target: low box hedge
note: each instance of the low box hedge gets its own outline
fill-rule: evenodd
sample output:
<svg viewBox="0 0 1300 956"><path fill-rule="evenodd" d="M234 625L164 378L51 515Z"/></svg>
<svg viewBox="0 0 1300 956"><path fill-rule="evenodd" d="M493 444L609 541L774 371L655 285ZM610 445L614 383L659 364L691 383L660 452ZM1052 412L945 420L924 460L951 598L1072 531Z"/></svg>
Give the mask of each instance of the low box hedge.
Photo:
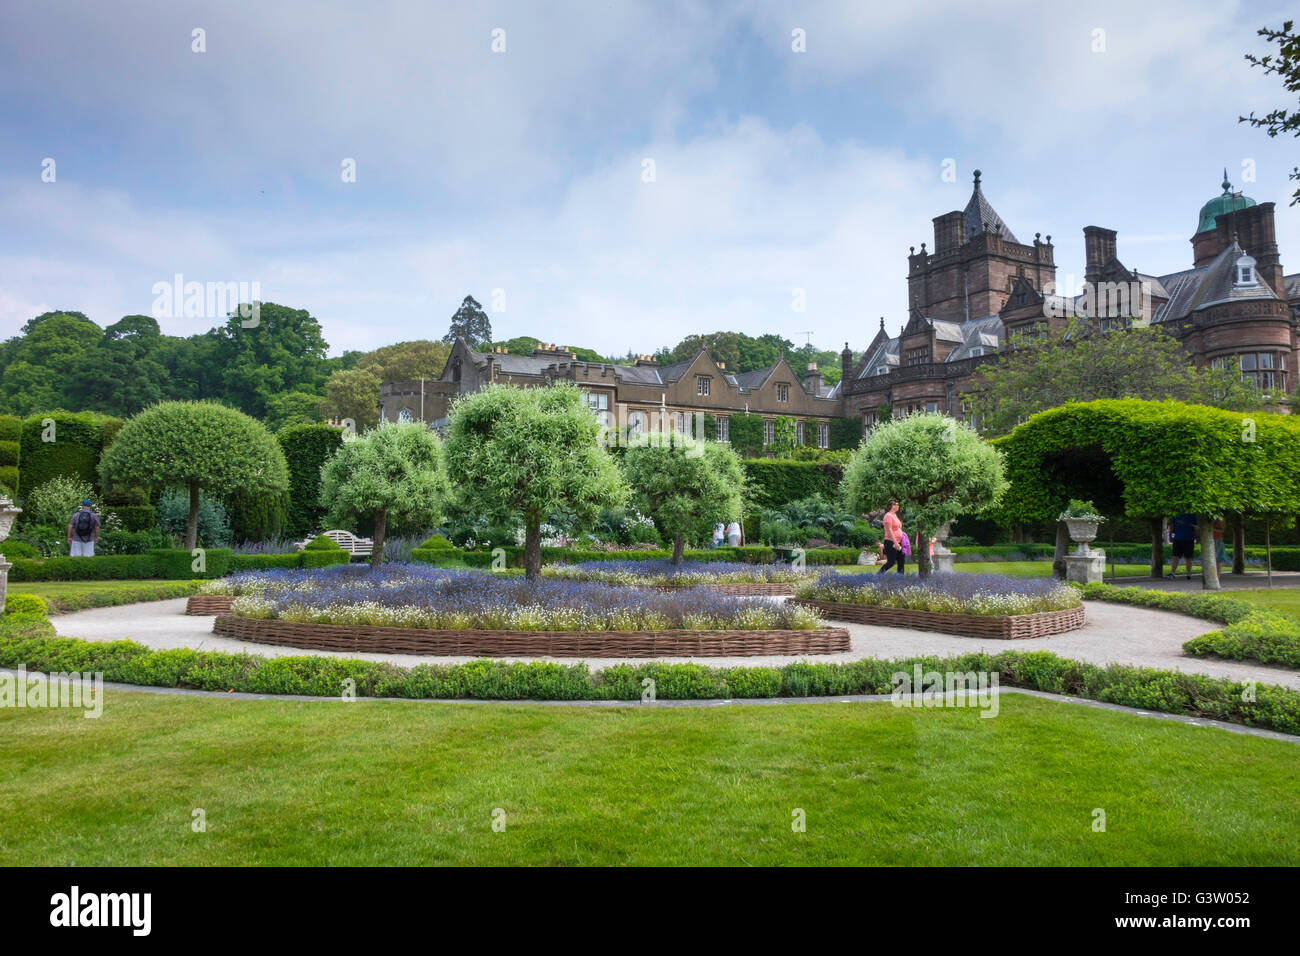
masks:
<svg viewBox="0 0 1300 956"><path fill-rule="evenodd" d="M350 554L340 548L333 551L320 549L305 549L299 553L300 566L304 568L315 568L350 563Z"/></svg>
<svg viewBox="0 0 1300 956"><path fill-rule="evenodd" d="M778 667L711 667L694 663L625 663L592 672L585 663L474 661L459 665L423 664L408 668L385 662L317 656L273 658L185 648L157 651L131 641L96 642L56 637L46 617L35 612L0 616L0 666L48 672L102 672L106 681L149 686L198 688L203 690L338 697L349 680L358 696L433 699L583 700L640 700L645 679L654 680L657 699L796 698L815 696L888 695L894 690L893 674L919 666L942 672L998 672L1001 686L1027 688L1155 711L1238 723L1300 735L1300 691L1275 685L1245 683L1188 673L1118 665L1101 666L1064 659L1046 651L977 652L946 658L866 659L842 663L798 661Z"/></svg>
<svg viewBox="0 0 1300 956"><path fill-rule="evenodd" d="M14 581L98 580L121 579L144 579L161 577L157 556L151 554L84 557L55 557L44 559L14 558L9 578ZM187 573L185 577L194 577Z"/></svg>
<svg viewBox="0 0 1300 956"><path fill-rule="evenodd" d="M230 572L258 570L267 570L281 568L298 568L302 566L300 557L301 551L282 554L245 554L235 553L231 556L228 567Z"/></svg>
<svg viewBox="0 0 1300 956"><path fill-rule="evenodd" d="M225 548L205 548L203 557L204 571L195 571L193 567L196 559L189 549L151 549L148 553L156 559L157 573L148 576L169 579L217 578L224 576L228 573L233 550Z"/></svg>
<svg viewBox="0 0 1300 956"><path fill-rule="evenodd" d="M542 551L542 563L578 563L596 561L611 561L664 560L671 557L671 551L660 549L616 552L544 547ZM452 548L421 548L412 550L412 560L437 566L465 566L475 568L489 568L493 562L493 553L489 551L469 551ZM753 564L770 564L776 557L771 546L742 546L702 550L685 550L684 560L707 562L741 562ZM507 546L501 549L505 556L506 567L523 567L523 547Z"/></svg>

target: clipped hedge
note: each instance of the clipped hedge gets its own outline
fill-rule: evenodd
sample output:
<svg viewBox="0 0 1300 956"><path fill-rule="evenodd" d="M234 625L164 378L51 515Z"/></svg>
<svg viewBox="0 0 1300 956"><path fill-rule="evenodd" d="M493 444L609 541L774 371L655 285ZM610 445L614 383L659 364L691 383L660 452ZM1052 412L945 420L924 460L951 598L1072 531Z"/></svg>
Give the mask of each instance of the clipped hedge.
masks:
<svg viewBox="0 0 1300 956"><path fill-rule="evenodd" d="M1001 686L1027 688L1162 712L1240 723L1300 735L1300 691L1273 685L1254 685L1184 673L1117 665L1105 667L1068 660L1046 651L1004 651L995 655L973 653L946 658L868 659L842 663L798 661L776 667L710 667L693 663L621 664L593 672L583 663L476 661L458 665L422 664L408 668L384 662L310 656L273 658L184 648L156 651L131 641L96 642L56 637L46 617L33 613L0 616L0 666L48 672L102 672L107 682L269 694L339 696L349 680L358 696L430 699L563 700L640 700L645 679L653 680L657 699L792 698L892 693L894 673L911 671L915 665L942 672L997 671Z"/></svg>
<svg viewBox="0 0 1300 956"><path fill-rule="evenodd" d="M68 613L79 610L185 597L196 592L200 581L172 581L158 582L150 581L127 587L116 587L49 596L43 599L51 613Z"/></svg>
<svg viewBox="0 0 1300 956"><path fill-rule="evenodd" d="M157 558L152 554L84 557L54 557L43 559L13 558L9 574L12 581L101 580L144 579L161 577Z"/></svg>
<svg viewBox="0 0 1300 956"><path fill-rule="evenodd" d="M203 548L204 571L193 571L193 564L197 560L188 549L163 548L151 550L147 553L155 558L157 570L156 577L171 579L215 578L224 577L228 573L233 550L225 548Z"/></svg>
<svg viewBox="0 0 1300 956"><path fill-rule="evenodd" d="M32 415L23 421L20 440L21 486L18 490L24 495L49 480L60 475L75 477L98 488L98 463L106 443L105 432L109 432L109 441L121 426L121 420L97 413L54 411ZM42 440L47 433L46 420L52 423L53 441Z"/></svg>
<svg viewBox="0 0 1300 956"><path fill-rule="evenodd" d="M1184 643L1183 648L1189 654L1236 660L1254 660L1261 663L1300 668L1300 620L1276 610L1216 593L1184 593L1090 583L1084 589L1085 598L1172 611L1226 625L1223 629L1198 636Z"/></svg>
<svg viewBox="0 0 1300 956"><path fill-rule="evenodd" d="M778 508L791 501L800 500L816 494L832 499L836 498L843 475L843 465L833 462L800 461L758 459L742 461L754 503L761 508Z"/></svg>
<svg viewBox="0 0 1300 956"><path fill-rule="evenodd" d="M343 432L338 428L325 425L298 425L284 428L275 435L285 455L289 473L289 484L285 531L288 536L296 538L310 533L313 528L319 527L325 510L319 506L320 468L343 443Z"/></svg>
<svg viewBox="0 0 1300 956"><path fill-rule="evenodd" d="M19 482L19 467L8 465L0 465L0 485L8 489L11 493L16 494L18 490Z"/></svg>
<svg viewBox="0 0 1300 956"><path fill-rule="evenodd" d="M0 440L0 466L17 466L19 463L19 457L20 443L15 440Z"/></svg>
<svg viewBox="0 0 1300 956"><path fill-rule="evenodd" d="M20 441L22 426L22 419L18 416L7 414L0 414L0 441L11 441L16 442Z"/></svg>
<svg viewBox="0 0 1300 956"><path fill-rule="evenodd" d="M283 554L250 554L232 553L228 567L231 573L243 571L266 570L281 568L301 568L301 551Z"/></svg>

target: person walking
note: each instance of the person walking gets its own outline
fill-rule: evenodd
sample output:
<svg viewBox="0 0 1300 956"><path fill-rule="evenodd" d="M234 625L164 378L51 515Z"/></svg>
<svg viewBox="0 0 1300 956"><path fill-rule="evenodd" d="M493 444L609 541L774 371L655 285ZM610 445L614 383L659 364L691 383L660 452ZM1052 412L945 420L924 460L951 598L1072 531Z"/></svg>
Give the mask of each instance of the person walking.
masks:
<svg viewBox="0 0 1300 956"><path fill-rule="evenodd" d="M884 573L896 563L897 567L897 573L905 573L905 544L901 521L897 515L900 503L896 500L891 500L883 519L884 537L883 543L885 562L878 570L878 574Z"/></svg>
<svg viewBox="0 0 1300 956"><path fill-rule="evenodd" d="M733 520L727 527L726 531L727 539L727 544L731 547L739 547L741 543L741 527L739 523Z"/></svg>
<svg viewBox="0 0 1300 956"><path fill-rule="evenodd" d="M1212 526L1212 532L1216 564L1221 575L1223 566L1227 561L1226 548L1224 542L1224 536L1226 525L1225 519L1221 516L1214 518Z"/></svg>
<svg viewBox="0 0 1300 956"><path fill-rule="evenodd" d="M724 524L720 522L715 525L712 541L712 547L715 549L723 545L725 542L726 533Z"/></svg>
<svg viewBox="0 0 1300 956"><path fill-rule="evenodd" d="M1181 513L1173 517L1170 522L1169 535L1172 545L1171 573L1165 577L1170 580L1175 579L1180 559L1184 561L1185 578L1189 581L1198 527L1196 516L1189 513ZM1204 563L1205 556L1201 555Z"/></svg>
<svg viewBox="0 0 1300 956"><path fill-rule="evenodd" d="M70 556L75 557L81 556L92 557L100 532L100 522L98 516L94 513L91 499L84 499L80 508L72 517L67 528L67 539Z"/></svg>

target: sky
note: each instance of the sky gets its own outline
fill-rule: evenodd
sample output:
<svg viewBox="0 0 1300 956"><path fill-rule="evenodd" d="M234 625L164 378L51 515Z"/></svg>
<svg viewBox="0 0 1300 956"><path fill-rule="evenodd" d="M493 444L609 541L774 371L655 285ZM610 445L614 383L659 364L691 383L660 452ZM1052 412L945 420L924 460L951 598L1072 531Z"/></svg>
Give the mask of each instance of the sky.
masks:
<svg viewBox="0 0 1300 956"><path fill-rule="evenodd" d="M773 333L824 349L865 348L884 318L891 333L905 322L908 247L933 244L933 217L965 206L978 167L986 197L1021 241L1052 235L1060 282L1083 276L1083 226L1117 228L1120 260L1151 275L1188 269L1199 207L1219 192L1225 166L1232 184L1260 202L1274 200L1283 267L1300 272L1300 206L1288 207L1300 143L1239 124L1239 115L1295 105L1278 80L1247 64L1242 54L1270 52L1257 28L1280 25L1289 11L1271 0L1053 4L1010 2L891 4L845 1L332 2L328 0L135 0L0 4L0 338L46 310L79 310L104 327L126 314L157 314L159 282L256 283L260 299L309 310L321 323L332 353L442 335L462 298L470 293L487 308L497 340L523 335L618 355L653 351L698 331ZM218 316L163 313L163 332L188 336L218 323Z"/></svg>

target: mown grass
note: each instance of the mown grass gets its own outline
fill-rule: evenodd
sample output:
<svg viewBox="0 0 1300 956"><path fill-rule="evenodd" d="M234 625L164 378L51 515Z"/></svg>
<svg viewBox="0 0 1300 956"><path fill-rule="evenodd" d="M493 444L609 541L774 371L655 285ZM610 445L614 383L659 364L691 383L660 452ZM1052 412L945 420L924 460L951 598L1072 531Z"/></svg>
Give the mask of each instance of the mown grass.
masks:
<svg viewBox="0 0 1300 956"><path fill-rule="evenodd" d="M201 582L160 579L130 580L58 581L34 582L11 582L8 587L10 593L33 594L44 598L52 613L68 613L75 610L181 597L194 593Z"/></svg>
<svg viewBox="0 0 1300 956"><path fill-rule="evenodd" d="M1008 694L996 719L980 719L975 709L898 709L886 703L682 708L601 708L360 702L251 701L110 691L98 721L67 710L0 710L0 864L98 865L645 864L1293 865L1300 862L1300 765L1295 744ZM191 829L195 808L206 814L206 832ZM796 809L806 813L806 833L791 829ZM1093 831L1096 810L1105 812L1105 832ZM504 813L504 832L491 826L497 809Z"/></svg>
<svg viewBox="0 0 1300 956"><path fill-rule="evenodd" d="M1224 591L1226 595L1280 611L1300 619L1300 588L1269 588Z"/></svg>

